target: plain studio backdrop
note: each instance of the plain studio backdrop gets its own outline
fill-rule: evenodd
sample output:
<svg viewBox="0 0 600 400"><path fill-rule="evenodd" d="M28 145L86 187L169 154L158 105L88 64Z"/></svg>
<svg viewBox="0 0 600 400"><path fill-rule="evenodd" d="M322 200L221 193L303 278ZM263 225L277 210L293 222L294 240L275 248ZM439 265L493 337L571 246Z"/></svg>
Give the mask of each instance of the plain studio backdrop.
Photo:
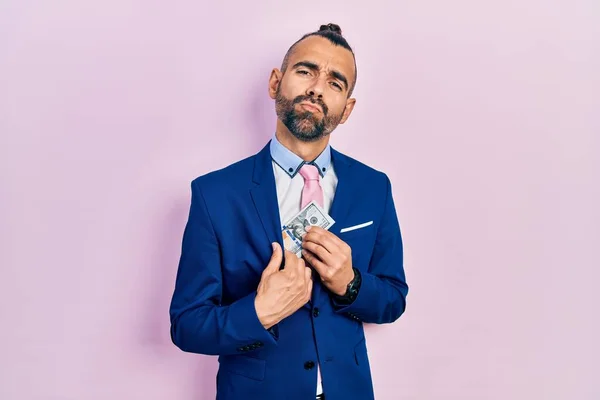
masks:
<svg viewBox="0 0 600 400"><path fill-rule="evenodd" d="M168 311L190 199L190 180L259 151L275 131L274 105L266 93L270 69L278 67L287 48L303 34L331 21L340 25L356 53L358 66L357 105L349 121L331 134L332 146L390 175L405 244L405 268L410 289L406 313L395 324L365 327L377 400L490 399L599 399L600 233L600 3L596 0L524 0L264 2L120 1L45 1L5 0L0 3L0 324L0 398L4 400L214 399L217 358L180 352L170 341Z"/></svg>

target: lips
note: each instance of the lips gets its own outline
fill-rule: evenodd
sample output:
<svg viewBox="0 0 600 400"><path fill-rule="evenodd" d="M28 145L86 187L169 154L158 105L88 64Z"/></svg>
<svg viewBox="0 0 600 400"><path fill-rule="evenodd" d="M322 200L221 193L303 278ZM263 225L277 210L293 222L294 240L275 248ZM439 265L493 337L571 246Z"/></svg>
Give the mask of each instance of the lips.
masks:
<svg viewBox="0 0 600 400"><path fill-rule="evenodd" d="M312 103L304 102L300 103L300 104L305 110L313 112L321 112L322 114L322 110L321 107Z"/></svg>

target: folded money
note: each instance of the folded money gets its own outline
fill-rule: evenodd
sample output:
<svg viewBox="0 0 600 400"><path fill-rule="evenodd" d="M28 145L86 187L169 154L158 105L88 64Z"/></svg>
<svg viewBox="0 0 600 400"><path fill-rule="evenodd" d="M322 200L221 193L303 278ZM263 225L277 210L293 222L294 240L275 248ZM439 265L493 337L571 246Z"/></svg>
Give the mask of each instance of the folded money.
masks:
<svg viewBox="0 0 600 400"><path fill-rule="evenodd" d="M301 257L302 245L302 238L307 233L305 229L309 226L318 226L324 229L328 230L335 222L316 202L312 201L293 218L287 223L283 227L282 233L283 237L284 248L300 257Z"/></svg>

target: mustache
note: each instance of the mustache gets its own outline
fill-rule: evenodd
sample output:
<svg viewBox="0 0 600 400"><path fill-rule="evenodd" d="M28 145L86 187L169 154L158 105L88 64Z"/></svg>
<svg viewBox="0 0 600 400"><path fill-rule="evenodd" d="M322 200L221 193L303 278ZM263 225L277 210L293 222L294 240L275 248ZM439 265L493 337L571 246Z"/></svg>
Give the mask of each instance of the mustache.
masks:
<svg viewBox="0 0 600 400"><path fill-rule="evenodd" d="M293 105L295 105L299 103L304 101L308 101L314 104L317 104L322 108L324 116L328 114L328 108L322 100L313 98L312 96L306 95L300 95L295 98L292 104Z"/></svg>

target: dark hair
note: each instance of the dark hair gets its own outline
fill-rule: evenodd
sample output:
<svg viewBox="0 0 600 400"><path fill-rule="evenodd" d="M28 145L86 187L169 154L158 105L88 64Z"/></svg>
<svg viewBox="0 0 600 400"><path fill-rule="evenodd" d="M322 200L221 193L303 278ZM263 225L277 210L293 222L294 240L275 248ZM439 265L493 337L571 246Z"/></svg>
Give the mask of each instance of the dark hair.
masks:
<svg viewBox="0 0 600 400"><path fill-rule="evenodd" d="M348 94L348 98L352 93L356 83L357 72L355 55L353 50L346 40L342 35L342 31L339 25L331 23L325 25L321 25L318 31L305 34L288 49L282 63L281 70L284 73L288 67L289 58L297 44L308 37L315 36L323 37L328 40L333 44L344 48L348 50L352 53L354 61L355 73L354 79L351 83Z"/></svg>

